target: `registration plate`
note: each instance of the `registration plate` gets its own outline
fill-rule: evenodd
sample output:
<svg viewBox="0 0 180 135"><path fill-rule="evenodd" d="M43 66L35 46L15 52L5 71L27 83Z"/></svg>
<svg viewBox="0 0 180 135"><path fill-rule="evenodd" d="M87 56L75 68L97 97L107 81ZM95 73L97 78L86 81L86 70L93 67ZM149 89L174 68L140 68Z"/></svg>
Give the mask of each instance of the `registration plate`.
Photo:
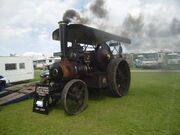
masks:
<svg viewBox="0 0 180 135"><path fill-rule="evenodd" d="M37 86L36 89L36 93L38 93L38 95L43 96L44 96L48 94L49 94L49 87L47 86Z"/></svg>

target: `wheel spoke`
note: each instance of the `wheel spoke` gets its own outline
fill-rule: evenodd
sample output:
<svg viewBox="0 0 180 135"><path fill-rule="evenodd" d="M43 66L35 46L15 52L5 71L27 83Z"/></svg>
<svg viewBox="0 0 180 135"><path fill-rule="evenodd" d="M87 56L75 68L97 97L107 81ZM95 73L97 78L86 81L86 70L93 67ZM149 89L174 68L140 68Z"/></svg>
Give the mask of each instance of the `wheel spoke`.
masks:
<svg viewBox="0 0 180 135"><path fill-rule="evenodd" d="M69 96L66 98L69 98L73 100L77 100L77 98L75 94L69 92L67 95Z"/></svg>

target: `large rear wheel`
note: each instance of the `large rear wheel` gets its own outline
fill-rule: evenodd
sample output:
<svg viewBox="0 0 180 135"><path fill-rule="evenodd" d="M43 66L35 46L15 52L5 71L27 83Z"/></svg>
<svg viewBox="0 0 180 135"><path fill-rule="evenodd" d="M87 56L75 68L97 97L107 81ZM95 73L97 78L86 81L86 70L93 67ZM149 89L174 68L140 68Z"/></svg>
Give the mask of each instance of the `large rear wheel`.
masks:
<svg viewBox="0 0 180 135"><path fill-rule="evenodd" d="M73 115L77 114L81 112L86 108L88 100L88 91L86 83L79 79L74 79L70 81L65 85L65 86L62 92L61 99L63 106L64 109L67 114Z"/></svg>
<svg viewBox="0 0 180 135"><path fill-rule="evenodd" d="M120 97L126 95L128 92L130 84L130 71L128 63L123 59L119 58L117 59L112 59L109 64L107 70L107 74L109 87L113 94L114 95Z"/></svg>

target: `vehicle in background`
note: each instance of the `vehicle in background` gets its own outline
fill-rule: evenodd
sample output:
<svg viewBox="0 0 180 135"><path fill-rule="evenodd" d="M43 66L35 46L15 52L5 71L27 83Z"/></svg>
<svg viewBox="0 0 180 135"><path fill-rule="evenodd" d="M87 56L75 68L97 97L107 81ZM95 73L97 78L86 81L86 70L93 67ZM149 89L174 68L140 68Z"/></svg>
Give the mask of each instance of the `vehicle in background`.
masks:
<svg viewBox="0 0 180 135"><path fill-rule="evenodd" d="M167 64L167 68L174 69L180 69L180 55L177 53L171 53L167 54L167 63L166 66Z"/></svg>
<svg viewBox="0 0 180 135"><path fill-rule="evenodd" d="M135 58L135 67L140 68L142 63L143 55L139 55L138 55L136 60Z"/></svg>
<svg viewBox="0 0 180 135"><path fill-rule="evenodd" d="M167 54L167 64L170 65L176 65L180 64L180 56L176 53L171 53Z"/></svg>
<svg viewBox="0 0 180 135"><path fill-rule="evenodd" d="M4 79L4 77L0 75L0 91L1 91L5 88L7 81L5 77Z"/></svg>
<svg viewBox="0 0 180 135"><path fill-rule="evenodd" d="M45 65L44 64L43 68L39 68L39 69L43 69L43 70L40 74L41 79L42 78L45 78L49 76L49 70L52 64L49 63ZM57 62L61 60L62 59L55 57L57 58L53 58L53 61Z"/></svg>
<svg viewBox="0 0 180 135"><path fill-rule="evenodd" d="M41 72L40 71L40 76L41 78L45 78L49 76L49 70L51 65L47 66L46 66L44 70Z"/></svg>
<svg viewBox="0 0 180 135"><path fill-rule="evenodd" d="M164 63L164 59L165 53L161 52L157 52L159 53L144 53L138 56L139 59L136 60L136 64L134 64L139 66L137 67L144 68L160 68L162 67Z"/></svg>
<svg viewBox="0 0 180 135"><path fill-rule="evenodd" d="M40 77L43 78L45 78L49 76L49 70L47 70L49 69L45 70L40 73Z"/></svg>
<svg viewBox="0 0 180 135"><path fill-rule="evenodd" d="M37 69L43 69L44 70L47 66L51 65L61 59L59 58L61 57L55 57L57 58L51 57L53 58L46 58L35 60L33 62L34 68Z"/></svg>
<svg viewBox="0 0 180 135"><path fill-rule="evenodd" d="M0 59L0 75L6 78L7 82L9 83L21 81L26 80L33 79L34 77L33 61L32 60L30 57L18 56L1 56Z"/></svg>
<svg viewBox="0 0 180 135"><path fill-rule="evenodd" d="M180 68L180 58L178 53L166 52L158 52L156 53L145 53L138 55L137 59L135 61L135 66L141 68L168 68L173 67Z"/></svg>

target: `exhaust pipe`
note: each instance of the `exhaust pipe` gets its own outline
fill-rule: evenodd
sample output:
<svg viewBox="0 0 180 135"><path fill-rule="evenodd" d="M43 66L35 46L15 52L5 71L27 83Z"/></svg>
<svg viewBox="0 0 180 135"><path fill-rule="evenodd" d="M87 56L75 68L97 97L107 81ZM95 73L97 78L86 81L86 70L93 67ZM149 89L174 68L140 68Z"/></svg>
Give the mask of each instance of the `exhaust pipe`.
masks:
<svg viewBox="0 0 180 135"><path fill-rule="evenodd" d="M61 57L63 58L66 57L67 53L67 23L64 21L60 21L59 23L58 21L59 27L59 33L61 42L60 40L61 53Z"/></svg>

